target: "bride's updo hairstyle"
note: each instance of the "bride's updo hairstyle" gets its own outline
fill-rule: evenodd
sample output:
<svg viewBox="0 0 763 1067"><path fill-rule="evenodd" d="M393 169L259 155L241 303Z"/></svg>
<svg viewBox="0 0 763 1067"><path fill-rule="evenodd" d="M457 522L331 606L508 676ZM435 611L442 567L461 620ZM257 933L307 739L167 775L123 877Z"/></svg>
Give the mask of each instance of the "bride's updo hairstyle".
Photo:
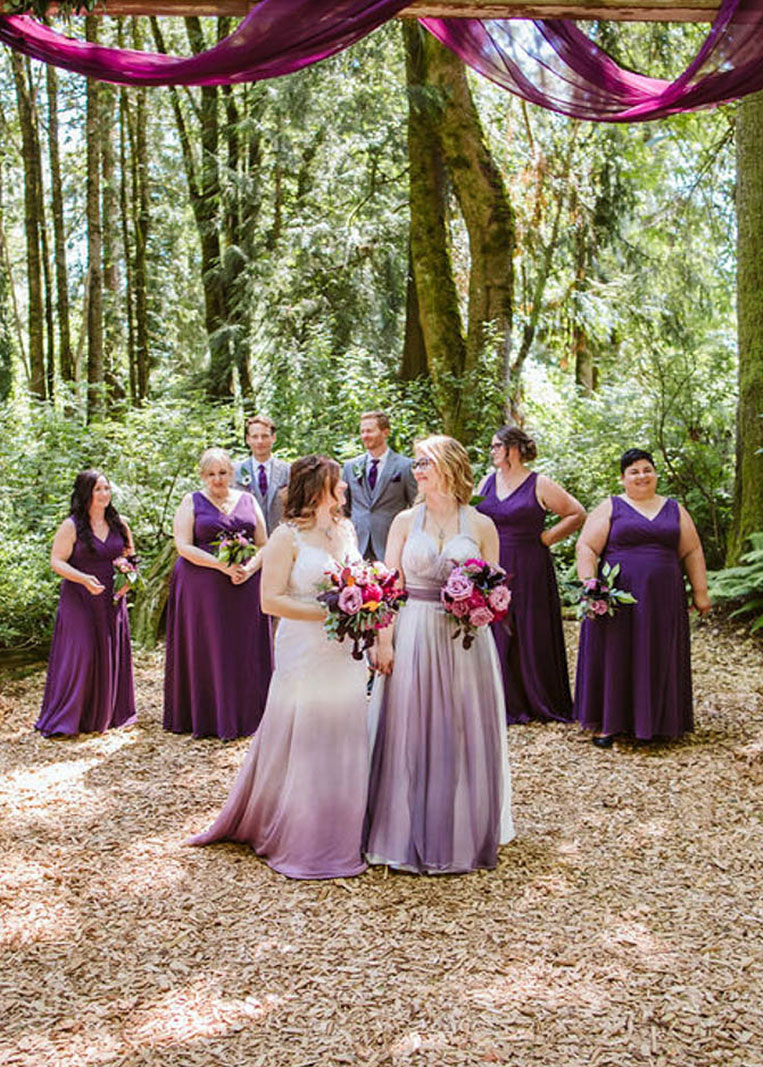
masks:
<svg viewBox="0 0 763 1067"><path fill-rule="evenodd" d="M468 455L464 447L454 438L444 435L433 435L414 442L414 449L433 461L442 480L444 492L454 497L459 505L467 505L472 496L474 485L472 469Z"/></svg>
<svg viewBox="0 0 763 1067"><path fill-rule="evenodd" d="M497 430L494 435L503 445L508 459L509 449L513 447L517 448L522 463L529 463L535 460L537 456L537 447L535 441L523 430L519 427L514 425L506 425Z"/></svg>
<svg viewBox="0 0 763 1067"><path fill-rule="evenodd" d="M326 490L333 493L340 479L340 465L331 458L323 455L311 454L295 461L291 466L284 516L286 520L295 521L301 524L308 524L313 521L316 511L322 500Z"/></svg>

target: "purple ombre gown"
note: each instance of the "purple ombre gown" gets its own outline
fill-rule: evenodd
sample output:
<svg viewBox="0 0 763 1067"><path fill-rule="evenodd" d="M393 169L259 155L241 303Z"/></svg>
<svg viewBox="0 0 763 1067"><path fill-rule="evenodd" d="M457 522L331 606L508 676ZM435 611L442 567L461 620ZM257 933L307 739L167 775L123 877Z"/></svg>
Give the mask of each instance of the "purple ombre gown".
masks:
<svg viewBox="0 0 763 1067"><path fill-rule="evenodd" d="M49 659L48 673L41 711L35 727L46 736L101 732L113 727L128 725L136 721L133 687L129 622L126 601L123 597L115 604L113 598L113 560L124 553L125 545L120 534L111 530L104 542L93 534L93 551L78 537L68 562L76 569L96 576L104 587L102 594L93 596L83 585L64 579L61 586L60 598Z"/></svg>
<svg viewBox="0 0 763 1067"><path fill-rule="evenodd" d="M546 514L536 496L537 474L533 472L503 500L497 494L495 472L489 477L484 487L484 499L478 506L478 510L491 518L497 527L500 541L500 564L507 573L512 599L508 618L492 627L500 661L506 698L507 722L511 724L540 720L571 721L572 705L557 583L550 550L540 540Z"/></svg>
<svg viewBox="0 0 763 1067"><path fill-rule="evenodd" d="M257 729L265 706L272 669L272 643L270 618L262 613L260 603L260 571L242 585L234 585L226 575L217 570L200 567L180 557L175 565L168 602L166 656L164 687L164 729L173 732L228 739L251 735ZM213 542L223 533L243 532L253 538L257 520L251 495L243 492L229 515L219 510L201 491L193 494L194 514L194 545L213 554Z"/></svg>
<svg viewBox="0 0 763 1067"><path fill-rule="evenodd" d="M275 871L296 879L325 879L359 875L365 868L361 850L368 784L369 753L366 714L366 663L352 659L350 643L328 640L322 622L281 619L275 637L275 666L265 714L236 781L221 812L209 830L191 839L191 845L206 845L224 840L249 844ZM289 577L289 596L310 603L317 597L318 585L335 561L324 549L308 544L292 526L298 551ZM346 523L344 550L338 558L359 558L352 528Z"/></svg>
<svg viewBox="0 0 763 1067"><path fill-rule="evenodd" d="M481 629L470 649L464 650L461 639L453 640L454 623L440 605L440 591L454 564L479 555L479 547L468 531L467 508L461 508L460 531L438 554L433 538L423 530L424 505L419 506L401 558L409 599L399 614L395 635L395 661L391 676L376 676L369 709L370 730L374 743L369 798L368 862L420 873L459 873L496 866L498 846L515 836L511 816L511 787L506 738L504 701L495 645L487 628Z"/></svg>
<svg viewBox="0 0 763 1067"><path fill-rule="evenodd" d="M615 616L584 620L581 629L576 680L575 716L583 728L609 735L627 734L643 740L658 738L674 739L693 729L689 626L683 574L679 560L680 514L677 502L669 497L658 514L651 521L617 495L612 498L610 529L601 560L621 567L615 582L617 588L632 592L638 603L619 607Z"/></svg>

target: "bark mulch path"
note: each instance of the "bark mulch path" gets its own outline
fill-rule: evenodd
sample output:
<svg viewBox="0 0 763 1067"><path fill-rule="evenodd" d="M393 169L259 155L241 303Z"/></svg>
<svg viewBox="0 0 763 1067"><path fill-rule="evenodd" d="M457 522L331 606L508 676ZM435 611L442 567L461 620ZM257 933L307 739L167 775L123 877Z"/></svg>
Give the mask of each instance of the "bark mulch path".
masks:
<svg viewBox="0 0 763 1067"><path fill-rule="evenodd" d="M68 741L45 741L31 730L41 695L43 674L3 678L0 700L0 1064L39 1067L171 1065L178 1067L498 1064L605 1067L761 1067L763 1063L763 905L761 901L763 746L763 667L758 646L741 635L709 624L694 633L697 732L679 744L596 749L573 727L531 725L510 730L518 840L503 850L497 871L459 877L421 878L375 870L355 880L301 883L278 877L243 846L185 849L183 839L206 826L223 800L248 743L196 742L161 732L161 658L142 653L136 665L141 723L133 729Z"/></svg>

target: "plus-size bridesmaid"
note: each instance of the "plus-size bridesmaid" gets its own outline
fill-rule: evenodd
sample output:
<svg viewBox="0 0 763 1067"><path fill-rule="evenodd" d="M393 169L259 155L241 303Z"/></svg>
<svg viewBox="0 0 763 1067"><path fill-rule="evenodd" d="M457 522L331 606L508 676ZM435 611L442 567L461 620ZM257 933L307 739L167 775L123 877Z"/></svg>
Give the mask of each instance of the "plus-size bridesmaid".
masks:
<svg viewBox="0 0 763 1067"><path fill-rule="evenodd" d="M644 740L677 738L693 728L690 646L684 570L692 587L694 608L704 615L710 609L703 552L694 524L685 509L672 499L656 494L657 474L651 454L643 450L631 448L621 458L621 478L625 494L606 499L589 516L578 543L578 571L581 582L596 576L600 561L620 566L615 586L634 594L637 603L621 606L613 617L604 616L584 620L581 631L576 681L575 716L583 728L594 731L594 744L610 748L614 735L625 734Z"/></svg>
<svg viewBox="0 0 763 1067"><path fill-rule="evenodd" d="M210 448L202 455L200 467L205 490L187 495L175 516L175 540L180 556L173 574L168 605L164 700L164 729L174 732L227 739L250 735L257 729L264 710L272 669L271 623L260 607L260 553L244 564L229 566L216 557L214 543L222 534L243 533L258 545L266 543L264 518L252 494L231 489L233 468L226 451Z"/></svg>
<svg viewBox="0 0 763 1067"><path fill-rule="evenodd" d="M106 477L97 470L87 470L77 475L71 499L71 513L56 532L51 557L52 570L63 577L42 707L35 727L46 736L74 735L81 732L103 732L109 728L134 723L135 717L129 623L125 597L119 596L115 603L113 588L114 558L134 553L130 530L111 502L111 487Z"/></svg>
<svg viewBox="0 0 763 1067"><path fill-rule="evenodd" d="M524 465L536 458L536 443L519 427L503 427L494 433L490 449L495 471L484 480L479 491L484 497L477 509L490 517L498 528L501 566L507 571L512 597L508 618L492 627L500 661L505 692L508 724L540 720L571 721L572 706L557 584L549 546L565 538L581 526L586 513L577 500L545 476L534 473ZM560 521L544 530L547 511L557 514Z"/></svg>

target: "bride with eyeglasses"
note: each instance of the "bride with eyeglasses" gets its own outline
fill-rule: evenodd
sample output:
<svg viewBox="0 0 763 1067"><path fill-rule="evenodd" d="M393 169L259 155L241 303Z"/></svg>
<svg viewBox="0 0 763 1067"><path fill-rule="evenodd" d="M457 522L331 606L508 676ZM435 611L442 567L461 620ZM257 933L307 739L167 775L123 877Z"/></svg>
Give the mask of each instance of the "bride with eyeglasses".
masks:
<svg viewBox="0 0 763 1067"><path fill-rule="evenodd" d="M468 455L462 445L451 437L436 435L417 442L412 467L419 491L418 502L393 520L387 544L385 564L401 571L409 596L396 624L393 644L392 626L381 631L372 656L377 673L369 711L373 748L369 797L368 862L419 873L458 873L496 866L499 845L513 838L510 777L506 740L504 696L496 650L489 627L481 627L470 649L453 639L453 623L440 604L440 591L454 565L476 557L498 565L498 536L493 521L468 505L474 487Z"/></svg>

